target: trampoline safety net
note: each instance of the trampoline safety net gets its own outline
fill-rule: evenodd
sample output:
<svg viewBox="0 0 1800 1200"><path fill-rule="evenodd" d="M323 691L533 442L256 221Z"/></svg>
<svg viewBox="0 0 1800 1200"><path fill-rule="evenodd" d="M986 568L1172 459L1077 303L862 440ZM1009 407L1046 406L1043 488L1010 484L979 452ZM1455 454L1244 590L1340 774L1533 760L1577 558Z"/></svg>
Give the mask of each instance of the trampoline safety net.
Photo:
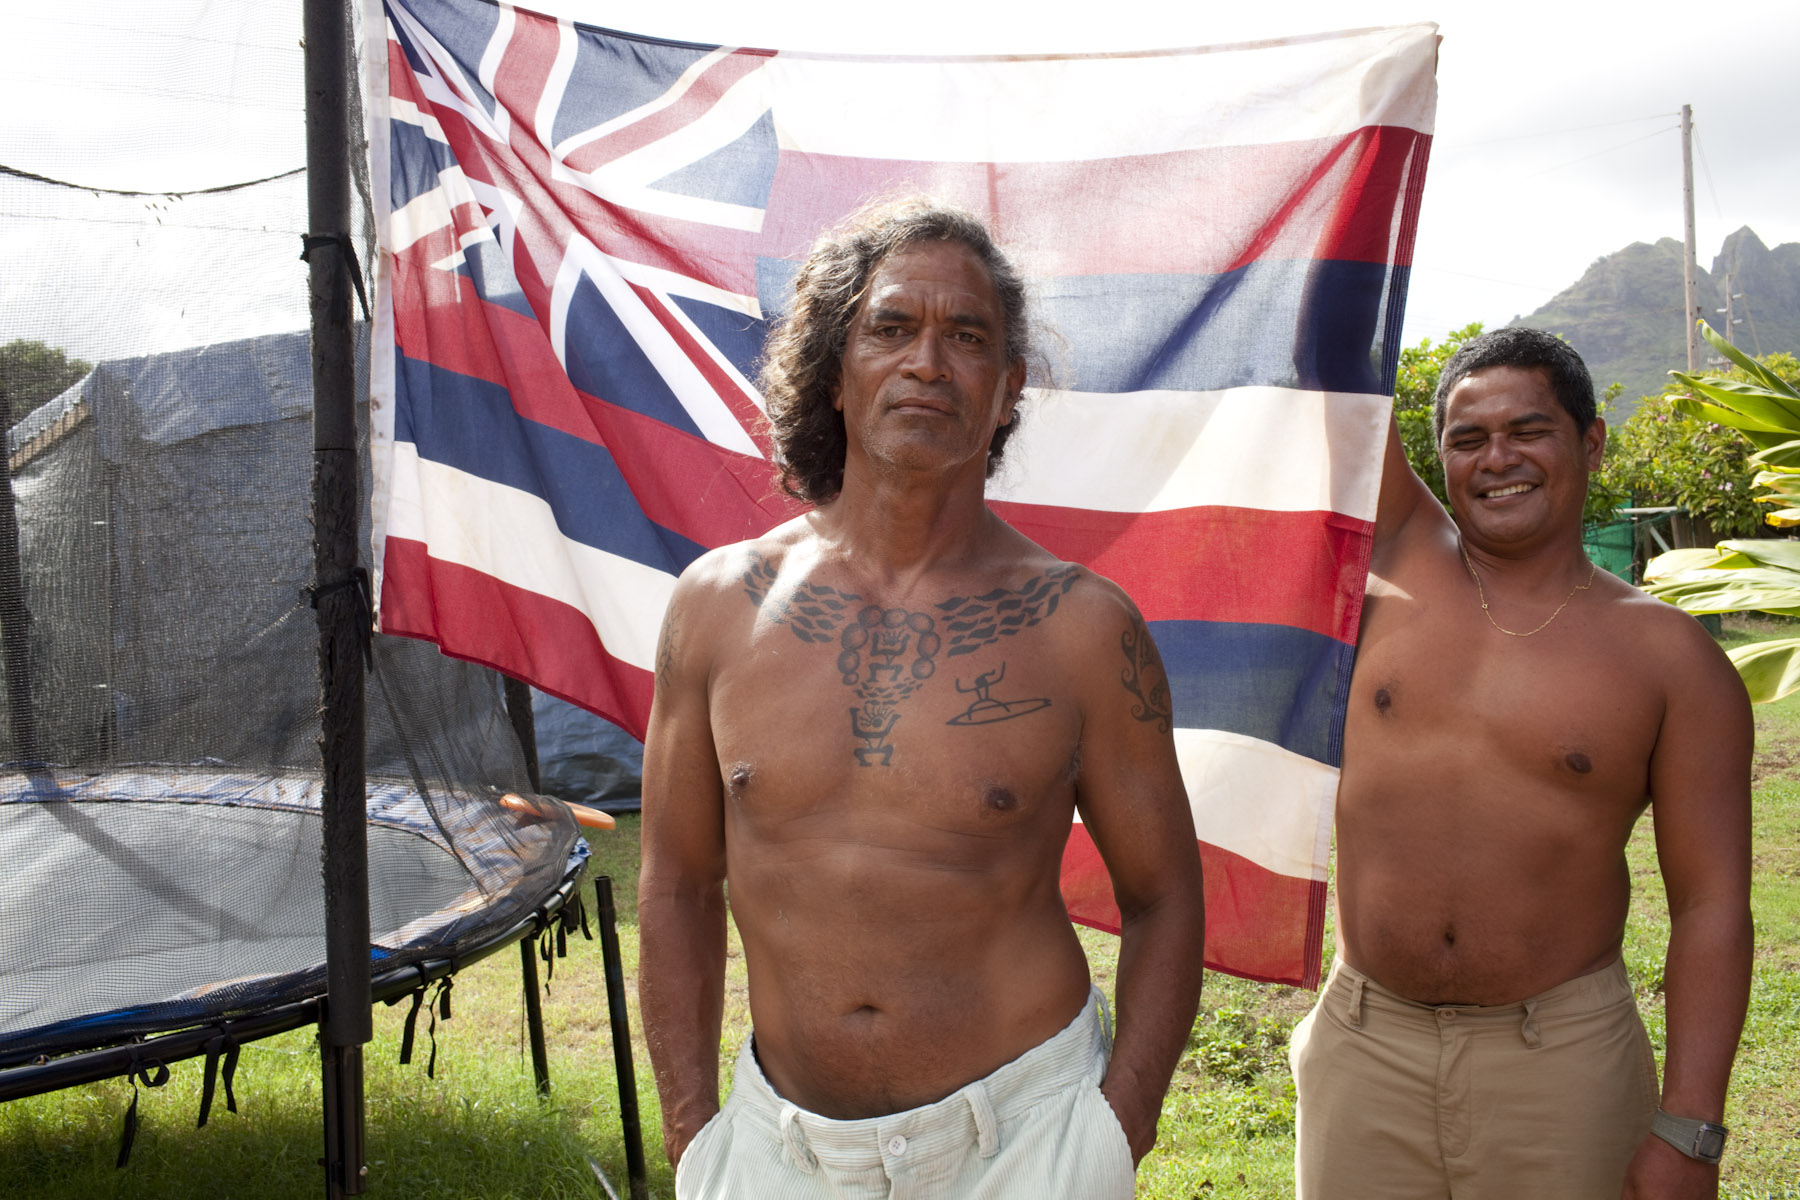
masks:
<svg viewBox="0 0 1800 1200"><path fill-rule="evenodd" d="M0 501L0 633L5 633L6 698L0 716L0 1068L322 995L324 971L317 629L307 590L311 574L311 385L306 325L305 186L304 161L299 6L239 2L143 9L143 28L99 28L83 53L144 74L149 92L183 99L188 125L145 129L112 109L123 136L153 142L133 176L91 129L12 138L0 185L2 223L30 235L0 243L7 299L0 384L14 407ZM370 901L376 970L460 953L519 923L565 880L584 850L564 809L524 818L498 804L505 792L528 793L524 763L493 672L443 657L430 645L374 636L366 688ZM364 174L357 237L362 263L373 253ZM42 374L56 367L72 380L44 395ZM359 384L366 383L367 326L359 326Z"/></svg>

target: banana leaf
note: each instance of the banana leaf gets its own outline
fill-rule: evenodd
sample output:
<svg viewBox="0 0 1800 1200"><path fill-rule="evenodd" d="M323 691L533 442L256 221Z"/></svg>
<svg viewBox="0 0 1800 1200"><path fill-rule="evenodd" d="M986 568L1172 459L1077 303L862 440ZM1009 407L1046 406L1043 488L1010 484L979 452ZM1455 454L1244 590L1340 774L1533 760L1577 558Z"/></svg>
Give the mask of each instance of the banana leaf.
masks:
<svg viewBox="0 0 1800 1200"><path fill-rule="evenodd" d="M1783 539L1731 539L1719 543L1716 549L1722 553L1728 553L1741 556L1759 565L1786 569L1800 572L1800 542Z"/></svg>
<svg viewBox="0 0 1800 1200"><path fill-rule="evenodd" d="M1728 654L1743 681L1753 703L1766 703L1780 699L1800 689L1800 638L1757 643L1730 650Z"/></svg>
<svg viewBox="0 0 1800 1200"><path fill-rule="evenodd" d="M1657 556L1646 563L1643 576L1645 583L1657 582L1688 572L1720 567L1750 566L1753 562L1743 556L1715 548L1696 547L1671 550Z"/></svg>
<svg viewBox="0 0 1800 1200"><path fill-rule="evenodd" d="M1646 592L1694 614L1716 613L1755 610L1790 616L1800 616L1800 574L1791 571L1762 567L1733 569L1706 569L1685 571L1644 587Z"/></svg>
<svg viewBox="0 0 1800 1200"><path fill-rule="evenodd" d="M1736 347L1714 330L1706 322L1700 321L1701 334L1711 345L1748 375L1752 381L1759 383L1775 393L1792 397L1800 397L1792 386Z"/></svg>
<svg viewBox="0 0 1800 1200"><path fill-rule="evenodd" d="M1770 423L1729 408L1722 407L1686 396L1676 396L1671 399L1672 407L1687 415L1703 421L1727 426L1743 433L1760 447L1771 448L1791 439L1796 428L1786 423Z"/></svg>
<svg viewBox="0 0 1800 1200"><path fill-rule="evenodd" d="M1753 464L1787 470L1800 470L1800 438L1762 449L1751 455L1747 461Z"/></svg>
<svg viewBox="0 0 1800 1200"><path fill-rule="evenodd" d="M1769 429L1784 430L1790 433L1800 431L1800 396L1785 396L1755 384L1733 380L1713 378L1687 378L1682 381L1712 402L1737 412Z"/></svg>

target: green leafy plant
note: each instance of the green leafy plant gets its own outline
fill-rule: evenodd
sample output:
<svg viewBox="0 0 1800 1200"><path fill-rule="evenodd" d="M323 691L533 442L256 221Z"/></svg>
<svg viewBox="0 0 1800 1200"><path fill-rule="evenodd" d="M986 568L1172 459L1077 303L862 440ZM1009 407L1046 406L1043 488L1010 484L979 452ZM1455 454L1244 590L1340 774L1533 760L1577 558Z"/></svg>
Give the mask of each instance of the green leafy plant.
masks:
<svg viewBox="0 0 1800 1200"><path fill-rule="evenodd" d="M1770 489L1755 501L1782 506L1766 517L1770 525L1800 526L1800 413L1800 390L1780 372L1795 368L1792 355L1777 355L1763 362L1748 357L1702 322L1702 335L1738 368L1726 376L1700 376L1670 372L1689 392L1669 398L1671 408L1689 418L1738 431L1756 451L1745 457L1746 467L1759 468L1751 485ZM1800 617L1800 542L1743 538L1722 542L1712 549L1678 550L1658 557L1645 568L1646 591L1695 614L1753 610ZM1767 702L1800 690L1800 638L1759 643L1729 652L1754 702Z"/></svg>

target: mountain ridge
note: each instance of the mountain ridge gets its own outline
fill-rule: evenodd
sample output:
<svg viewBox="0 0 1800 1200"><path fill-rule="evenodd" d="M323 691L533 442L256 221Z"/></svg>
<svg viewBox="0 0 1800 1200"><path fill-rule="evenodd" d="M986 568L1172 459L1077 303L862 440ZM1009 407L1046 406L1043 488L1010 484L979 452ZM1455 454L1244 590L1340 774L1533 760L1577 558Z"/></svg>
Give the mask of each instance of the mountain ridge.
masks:
<svg viewBox="0 0 1800 1200"><path fill-rule="evenodd" d="M1637 242L1597 259L1578 280L1540 308L1506 323L1541 328L1563 336L1585 358L1598 390L1616 381L1626 386L1609 414L1613 424L1626 418L1642 396L1661 394L1670 369L1686 369L1682 243L1670 237L1651 243ZM1779 350L1800 351L1800 242L1770 248L1746 225L1726 238L1710 269L1698 267L1697 287L1702 313L1715 329L1724 330L1727 282L1733 292L1734 343L1753 355ZM1706 358L1718 357L1703 343Z"/></svg>

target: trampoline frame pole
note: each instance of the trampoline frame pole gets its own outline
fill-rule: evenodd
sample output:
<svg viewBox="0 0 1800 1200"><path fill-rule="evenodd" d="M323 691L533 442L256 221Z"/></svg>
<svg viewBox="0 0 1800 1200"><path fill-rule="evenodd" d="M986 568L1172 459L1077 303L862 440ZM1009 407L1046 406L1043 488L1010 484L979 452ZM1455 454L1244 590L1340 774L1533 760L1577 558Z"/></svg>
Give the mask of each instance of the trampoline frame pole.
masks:
<svg viewBox="0 0 1800 1200"><path fill-rule="evenodd" d="M543 1023L539 982L535 952L536 938L532 933L520 940L522 987L536 1089L540 1096L547 1097L551 1090L547 1049ZM534 793L541 793L540 771L530 686L521 680L502 674L505 707L523 756L529 785Z"/></svg>
<svg viewBox="0 0 1800 1200"><path fill-rule="evenodd" d="M318 618L323 768L323 876L328 994L320 1029L326 1197L361 1195L365 1187L363 1046L372 1036L365 760L364 653L370 633L365 577L358 565L359 521L354 342L352 325L348 100L350 49L348 0L303 0L309 228L304 255L310 267L311 357L314 398L314 605Z"/></svg>
<svg viewBox="0 0 1800 1200"><path fill-rule="evenodd" d="M617 918L610 877L603 874L595 878L596 899L613 1045L631 1200L648 1200L647 1180L621 954L616 925Z"/></svg>

